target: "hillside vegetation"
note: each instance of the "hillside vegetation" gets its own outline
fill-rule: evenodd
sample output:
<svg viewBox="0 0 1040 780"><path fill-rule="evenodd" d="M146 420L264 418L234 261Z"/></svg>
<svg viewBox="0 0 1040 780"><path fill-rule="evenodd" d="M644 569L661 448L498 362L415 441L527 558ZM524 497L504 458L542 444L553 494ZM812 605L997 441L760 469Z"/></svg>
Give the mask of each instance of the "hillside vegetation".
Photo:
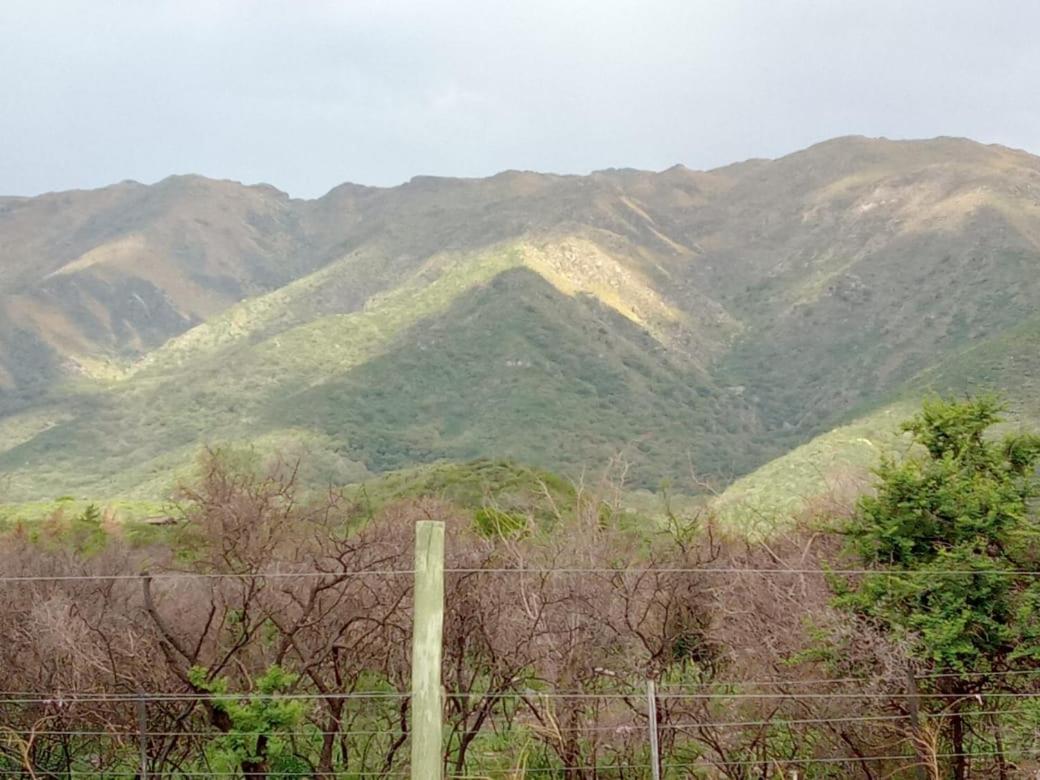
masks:
<svg viewBox="0 0 1040 780"><path fill-rule="evenodd" d="M835 139L777 160L755 160L708 172L608 170L581 177L511 171L486 179L417 178L395 189L344 185L313 201L296 200L273 188L191 177L0 201L0 485L8 501L121 496L146 500L161 497L207 443L307 452L315 481L345 483L420 464L503 456L575 477L621 453L631 487L696 492L738 480L724 501L766 492L784 502L818 492L821 472L868 466L892 419L927 391L1002 390L1021 421L1040 418L1036 357L1040 326L1040 159L1018 151L950 138L902 142L854 137Z"/></svg>
<svg viewBox="0 0 1040 780"><path fill-rule="evenodd" d="M1040 435L998 432L999 403L984 397L961 402L930 400L897 423L912 454L887 449L872 488L826 526L805 523L760 541L725 533L695 506L656 524L625 505L617 472L579 484L503 460L431 465L394 472L348 490L308 491L291 462L261 464L252 452L228 450L201 458L161 526L113 521L95 506L68 502L46 518L9 518L0 532L0 624L7 629L0 651L7 687L0 769L11 775L130 776L143 765L151 776L305 777L422 775L409 758L419 719L413 696L413 630L417 624L417 528L431 521L443 531L443 613L439 750L445 776L501 778L650 778L657 759L662 779L802 777L806 780L1028 778L1040 771L1035 739L1040 720L1037 553Z"/></svg>

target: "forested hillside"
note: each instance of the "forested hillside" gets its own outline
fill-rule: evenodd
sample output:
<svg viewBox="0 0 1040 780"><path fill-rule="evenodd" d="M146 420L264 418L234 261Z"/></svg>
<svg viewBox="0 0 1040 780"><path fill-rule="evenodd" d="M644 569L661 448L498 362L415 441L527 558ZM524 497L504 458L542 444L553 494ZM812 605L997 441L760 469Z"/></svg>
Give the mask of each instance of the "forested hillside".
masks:
<svg viewBox="0 0 1040 780"><path fill-rule="evenodd" d="M622 452L632 486L654 488L666 481L685 493L729 483L839 425L859 420L869 442L877 414L930 391L1003 390L1020 417L1038 416L1035 313L1040 303L1040 159L1019 151L950 138L905 142L849 137L829 141L777 160L754 160L707 172L610 170L579 177L509 171L487 179L417 178L394 189L343 185L314 201L295 200L267 185L249 186L192 176L0 201L0 471L6 500L162 495L204 444L225 442L307 450L319 481L355 482L380 472L442 460L505 457L575 475ZM845 444L826 450L829 461L840 461L849 450Z"/></svg>

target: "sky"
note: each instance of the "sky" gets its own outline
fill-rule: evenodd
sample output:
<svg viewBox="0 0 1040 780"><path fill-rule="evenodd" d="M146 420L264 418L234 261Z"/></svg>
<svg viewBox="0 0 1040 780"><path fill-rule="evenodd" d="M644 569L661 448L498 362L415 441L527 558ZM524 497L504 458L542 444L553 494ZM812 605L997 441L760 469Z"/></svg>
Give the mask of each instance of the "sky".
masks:
<svg viewBox="0 0 1040 780"><path fill-rule="evenodd" d="M508 168L579 174L612 166L661 170L677 163L705 169L752 157L776 157L831 137L852 134L906 138L956 135L1040 152L1040 4L1031 0L283 0L0 0L0 193L14 195L96 187L129 178L150 183L179 172L271 184L298 197L317 197L342 181L394 186L416 175L485 176Z"/></svg>

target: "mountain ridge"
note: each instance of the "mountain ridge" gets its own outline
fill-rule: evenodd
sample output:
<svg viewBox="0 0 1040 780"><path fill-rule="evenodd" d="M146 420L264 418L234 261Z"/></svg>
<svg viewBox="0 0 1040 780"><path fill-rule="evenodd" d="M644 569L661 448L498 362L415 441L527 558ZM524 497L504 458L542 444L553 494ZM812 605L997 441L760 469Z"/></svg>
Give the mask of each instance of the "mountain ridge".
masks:
<svg viewBox="0 0 1040 780"><path fill-rule="evenodd" d="M492 437L461 437L466 419L438 414L464 387L439 386L427 402L400 390L401 409L379 403L357 377L404 377L404 387L421 387L441 356L453 382L494 382L485 365L511 370L509 361L547 366L556 389L541 425L547 440L565 428L577 442L542 457L530 442L515 454L572 474L612 450L629 452L641 487L672 480L692 489L706 473L723 484L893 398L921 393L914 381L978 341L1009 332L1040 304L1040 157L1017 150L948 137L916 142L843 136L773 160L751 160L707 171L609 169L584 176L507 171L482 179L419 177L390 189L343 183L317 199L294 199L273 187L188 176L0 202L0 466L17 498L48 495L67 483L84 492L131 490L143 463L167 469L173 454L218 441L269 437L282 428L309 431L274 398L301 384L319 409L322 393L350 385L360 416L334 414L312 427L331 461L353 474L446 458L500 456L531 436L518 419ZM518 333L500 329L481 355L456 342L444 315L492 317L508 311ZM421 445L366 418L365 404L397 420L406 406L427 416ZM502 410L540 395L535 385L521 381ZM425 331L445 334L425 347L432 364L413 351ZM622 344L639 342L644 355L613 362ZM529 356L497 355L517 335ZM531 283L495 284L522 269ZM1022 339L1008 339L998 349L1022 350ZM615 415L631 405L634 428ZM533 309L517 308L513 296L530 297ZM115 436L114 446L90 447L90 441ZM677 421L656 399L672 398ZM573 352L554 349L552 330ZM123 451L100 464L99 450ZM565 426L564 410L586 428ZM471 404L493 403L478 393Z"/></svg>

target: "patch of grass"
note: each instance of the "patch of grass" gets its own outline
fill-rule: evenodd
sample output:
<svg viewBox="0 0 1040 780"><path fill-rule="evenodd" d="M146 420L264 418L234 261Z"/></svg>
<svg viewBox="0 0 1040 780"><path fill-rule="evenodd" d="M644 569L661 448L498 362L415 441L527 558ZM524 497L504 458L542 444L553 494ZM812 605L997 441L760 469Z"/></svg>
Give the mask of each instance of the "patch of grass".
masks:
<svg viewBox="0 0 1040 780"><path fill-rule="evenodd" d="M91 505L96 508L102 520L118 523L133 522L165 513L166 506L164 502L155 500L137 500L124 498L93 500L59 497L52 501L46 501L0 504L0 521L8 524L20 521L33 522L56 516L65 517L74 517L84 514Z"/></svg>
<svg viewBox="0 0 1040 780"><path fill-rule="evenodd" d="M817 437L735 481L712 503L724 524L753 533L766 533L788 524L815 499L829 492L840 494L858 491L868 479L881 454L897 447L903 438L898 426L916 410L915 403L905 402L891 405L848 425L840 426Z"/></svg>

